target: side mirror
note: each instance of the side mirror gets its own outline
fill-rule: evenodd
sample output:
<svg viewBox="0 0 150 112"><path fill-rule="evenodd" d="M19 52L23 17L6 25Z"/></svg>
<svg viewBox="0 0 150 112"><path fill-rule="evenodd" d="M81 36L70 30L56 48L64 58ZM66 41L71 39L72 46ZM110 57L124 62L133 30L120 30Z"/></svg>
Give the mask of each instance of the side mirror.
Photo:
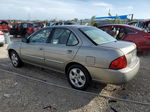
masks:
<svg viewBox="0 0 150 112"><path fill-rule="evenodd" d="M22 42L27 43L30 41L26 38L24 38L23 37Z"/></svg>

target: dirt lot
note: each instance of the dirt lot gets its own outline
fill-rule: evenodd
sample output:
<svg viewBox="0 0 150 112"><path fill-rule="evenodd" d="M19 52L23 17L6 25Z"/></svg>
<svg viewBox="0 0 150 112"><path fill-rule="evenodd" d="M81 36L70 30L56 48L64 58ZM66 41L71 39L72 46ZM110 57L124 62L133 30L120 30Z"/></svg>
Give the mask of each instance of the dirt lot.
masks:
<svg viewBox="0 0 150 112"><path fill-rule="evenodd" d="M150 112L150 106L145 106L119 101L114 101L100 97L97 97L97 95L93 95L81 92L75 91L72 89L67 89L54 86L46 84L33 80L27 78L21 77L14 73L18 73L24 76L29 76L35 78L44 82L48 82L66 87L71 88L67 82L66 77L62 74L25 64L24 67L18 69L13 67L7 55L7 51L6 49L7 45L3 46L5 47L0 47L0 112L58 112L70 111L73 112ZM140 70L136 77L131 81L122 87L123 86L117 86L108 84L108 85L103 84L95 82L92 83L90 87L87 91L90 92L125 99L131 100L135 100L141 102L150 103L150 69L149 65L150 61L150 54L146 53L147 54L140 54L139 56L141 60L141 65Z"/></svg>

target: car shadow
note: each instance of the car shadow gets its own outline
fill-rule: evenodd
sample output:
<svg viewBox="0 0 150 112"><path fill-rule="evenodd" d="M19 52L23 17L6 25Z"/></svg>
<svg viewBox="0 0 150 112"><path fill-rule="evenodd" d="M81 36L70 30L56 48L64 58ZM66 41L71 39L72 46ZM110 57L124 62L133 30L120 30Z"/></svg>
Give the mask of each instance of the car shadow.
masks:
<svg viewBox="0 0 150 112"><path fill-rule="evenodd" d="M43 68L28 64L25 63L23 68L27 69L25 70L30 70L36 73L35 79L37 77L38 77L42 78L40 79L47 82L51 81L50 82L52 81L48 79L51 77L54 77L56 80L56 77L58 82L58 80L62 82L63 82L63 86L69 87L71 88L70 84L68 83L67 78L65 74L50 70ZM97 93L101 92L101 90L107 86L106 84L98 82L99 81L91 81L90 85L89 86L86 91L88 92L92 92ZM42 74L39 75L43 75L41 77L37 75L37 72ZM60 83L52 82L58 84ZM33 73L32 76L34 76Z"/></svg>
<svg viewBox="0 0 150 112"><path fill-rule="evenodd" d="M42 81L48 83L55 84L53 85L44 85L41 83L37 84L40 86L33 86L35 82L36 81L28 80L31 84L31 85L25 81L27 79L25 78L21 78L22 81L20 82L20 77L18 81L18 77L15 76L16 79L15 80L19 82L28 90L22 90L22 88L16 88L19 89L21 91L28 91L28 94L30 94L30 92L35 94L35 96L31 96L33 97L37 97L37 101L38 99L43 104L41 108L44 110L42 111L49 109L50 107L55 109L59 111L64 111L77 110L82 108L86 106L97 97L97 94L100 94L103 89L107 85L94 81L93 80L86 92L91 92L95 94L91 94L85 93L82 91L77 91L71 87L68 83L65 75L60 73L38 67L28 64L23 64L25 65L21 68L14 68L8 58L0 58L0 69L5 69L3 70L9 71L20 74L24 76L26 76L34 78ZM29 102L31 99L32 101L32 98L30 97L28 97ZM33 104L36 102L31 101ZM30 89L30 85L32 88L33 89ZM24 96L22 95L20 94L20 96ZM2 75L1 72L0 75ZM15 99L14 102L16 102ZM24 103L24 101L21 102Z"/></svg>
<svg viewBox="0 0 150 112"><path fill-rule="evenodd" d="M141 57L150 56L150 52L137 52L137 56Z"/></svg>

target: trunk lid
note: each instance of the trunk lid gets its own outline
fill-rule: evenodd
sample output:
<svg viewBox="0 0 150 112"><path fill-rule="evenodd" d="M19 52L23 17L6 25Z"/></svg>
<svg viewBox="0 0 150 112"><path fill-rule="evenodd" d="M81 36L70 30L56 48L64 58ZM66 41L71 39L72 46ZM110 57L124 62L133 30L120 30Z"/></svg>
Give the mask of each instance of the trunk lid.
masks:
<svg viewBox="0 0 150 112"><path fill-rule="evenodd" d="M110 48L118 49L122 51L125 55L129 53L130 52L131 52L136 49L136 45L134 43L121 41L113 41L115 42L111 42L99 45L100 46Z"/></svg>
<svg viewBox="0 0 150 112"><path fill-rule="evenodd" d="M134 43L121 41L115 41L113 42L107 43L99 45L99 46L104 47L118 49L123 53L124 56L125 54L127 61L127 65L128 67L132 67L136 64L137 60L138 59L136 54L137 50L136 49L136 45Z"/></svg>

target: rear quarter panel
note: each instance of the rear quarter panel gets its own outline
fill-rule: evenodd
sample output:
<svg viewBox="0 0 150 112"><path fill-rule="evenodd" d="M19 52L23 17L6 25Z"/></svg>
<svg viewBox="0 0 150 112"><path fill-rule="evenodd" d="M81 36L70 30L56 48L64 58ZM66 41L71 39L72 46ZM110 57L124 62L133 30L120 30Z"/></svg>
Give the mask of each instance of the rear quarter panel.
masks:
<svg viewBox="0 0 150 112"><path fill-rule="evenodd" d="M123 54L120 50L116 49L107 48L101 47L96 47L82 46L77 53L75 59L74 57L74 61L79 63L85 66L90 67L106 68L108 68L110 64L113 60L118 58L119 57L123 55Z"/></svg>

